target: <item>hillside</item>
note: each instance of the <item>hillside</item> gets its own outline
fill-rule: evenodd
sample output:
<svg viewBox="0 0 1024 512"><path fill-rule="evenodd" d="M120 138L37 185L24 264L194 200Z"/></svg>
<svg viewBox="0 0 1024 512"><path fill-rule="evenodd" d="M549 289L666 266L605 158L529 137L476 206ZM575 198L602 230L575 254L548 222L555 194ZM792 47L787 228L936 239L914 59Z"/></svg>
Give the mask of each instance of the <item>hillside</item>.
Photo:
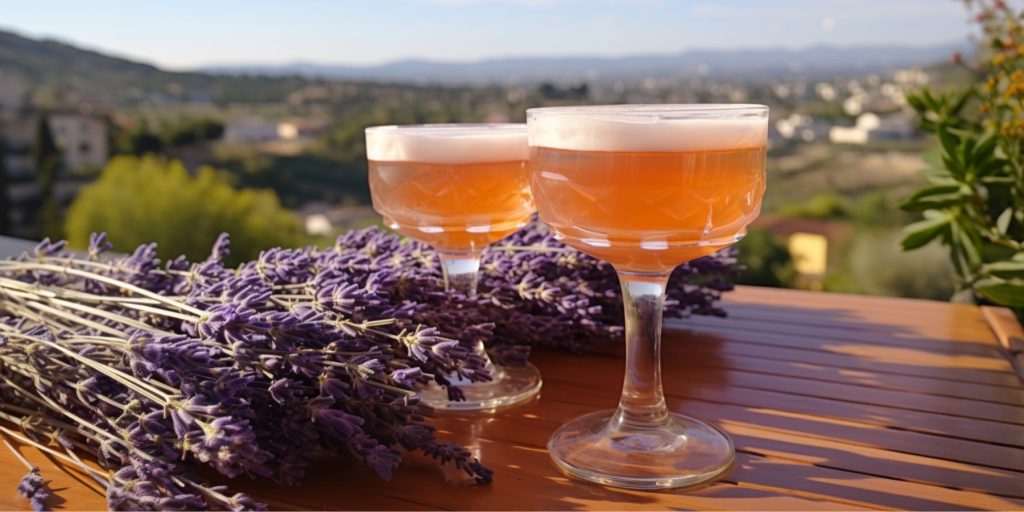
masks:
<svg viewBox="0 0 1024 512"><path fill-rule="evenodd" d="M32 39L10 32L0 31L0 74L11 74L37 98L53 98L73 90L77 96L102 102L123 105L145 100L170 103L199 101L238 102L278 101L288 93L310 80L296 77L266 77L218 76L206 73L165 71L152 65L84 49L58 41Z"/></svg>

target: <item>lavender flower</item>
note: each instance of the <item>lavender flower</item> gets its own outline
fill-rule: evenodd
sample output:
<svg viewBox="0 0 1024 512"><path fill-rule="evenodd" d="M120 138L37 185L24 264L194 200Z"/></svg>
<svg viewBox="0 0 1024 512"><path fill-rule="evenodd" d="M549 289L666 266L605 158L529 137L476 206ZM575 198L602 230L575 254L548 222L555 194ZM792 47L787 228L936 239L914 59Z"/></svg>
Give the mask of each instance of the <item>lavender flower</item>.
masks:
<svg viewBox="0 0 1024 512"><path fill-rule="evenodd" d="M40 474L38 467L32 467L26 475L21 478L17 487L18 493L28 499L33 510L38 511L50 510L46 506L46 502L51 494Z"/></svg>
<svg viewBox="0 0 1024 512"><path fill-rule="evenodd" d="M40 438L56 439L62 448L95 459L114 474L104 481L111 509L261 509L251 497L204 483L195 473L203 465L227 477L269 477L292 485L300 481L314 452L338 453L388 479L396 471L404 451L419 451L483 484L491 481L494 474L462 446L438 443L432 426L418 413L415 387L434 381L447 388L450 399L461 400L462 392L448 376L471 381L490 380L482 350L499 364L524 364L533 346L550 346L578 351L622 338L622 307L618 281L611 266L565 247L535 223L494 246L484 257L478 297L445 293L436 255L430 248L372 228L341 235L332 248L271 249L233 269L223 263L230 250L228 236L219 237L205 261L158 260L154 244L143 245L127 256L104 255L110 247L103 234L94 235L82 260L63 253L63 243L42 242L34 252L14 261L0 261L0 326L0 418ZM679 267L670 280L665 316L724 315L717 301L730 288L735 258L728 252ZM27 476L23 487L37 494L42 487Z"/></svg>

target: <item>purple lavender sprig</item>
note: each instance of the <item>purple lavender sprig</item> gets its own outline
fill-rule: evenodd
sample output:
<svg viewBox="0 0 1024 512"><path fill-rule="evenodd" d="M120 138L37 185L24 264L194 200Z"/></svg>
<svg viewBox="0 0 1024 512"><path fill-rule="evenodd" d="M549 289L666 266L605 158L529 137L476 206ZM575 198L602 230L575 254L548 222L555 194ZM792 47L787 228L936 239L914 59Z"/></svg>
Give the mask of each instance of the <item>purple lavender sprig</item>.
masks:
<svg viewBox="0 0 1024 512"><path fill-rule="evenodd" d="M40 474L38 467L32 467L26 475L21 478L17 487L19 494L28 499L33 511L43 511L47 510L46 501L50 498L51 494Z"/></svg>
<svg viewBox="0 0 1024 512"><path fill-rule="evenodd" d="M131 255L110 258L102 253L110 248L103 235L92 237L87 257L77 259L63 252L63 244L45 242L33 253L0 266L0 342L0 416L39 436L60 440L66 456L89 455L114 472L109 476L93 475L106 487L110 508L254 508L259 505L246 495L228 495L223 487L203 483L194 472L203 464L228 477L263 476L294 484L302 478L311 454L323 451L348 454L387 480L396 469L403 450L418 450L486 484L493 474L461 446L437 442L433 427L417 412L414 388L432 380L448 387L454 399L461 393L445 376L488 380L484 359L473 349L483 343L495 361L505 364L523 364L532 345L550 345L578 351L622 337L619 285L610 266L563 246L536 224L500 243L485 257L478 298L444 293L436 255L429 248L374 229L346 233L331 248L271 249L234 269L222 264L229 249L227 236L219 238L207 259L196 263L180 258L161 263L152 244L140 246ZM730 289L734 261L728 254L699 260L676 271L670 283L665 315L725 314L717 305L721 292Z"/></svg>
<svg viewBox="0 0 1024 512"><path fill-rule="evenodd" d="M17 492L22 496L28 499L31 507L33 511L42 511L49 510L46 503L52 497L52 493L46 484L37 466L33 465L12 446L5 435L3 438L3 443L8 450L28 469L27 473L21 478L17 486Z"/></svg>

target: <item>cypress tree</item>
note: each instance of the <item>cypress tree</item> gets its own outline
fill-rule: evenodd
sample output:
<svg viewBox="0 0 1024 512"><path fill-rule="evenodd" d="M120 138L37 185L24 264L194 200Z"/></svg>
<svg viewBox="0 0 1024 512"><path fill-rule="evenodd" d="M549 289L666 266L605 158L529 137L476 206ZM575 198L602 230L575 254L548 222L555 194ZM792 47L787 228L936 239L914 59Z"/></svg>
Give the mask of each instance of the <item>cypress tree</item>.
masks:
<svg viewBox="0 0 1024 512"><path fill-rule="evenodd" d="M6 142L0 137L0 234L7 235L11 232L10 218L11 202L9 195L8 174L6 163Z"/></svg>
<svg viewBox="0 0 1024 512"><path fill-rule="evenodd" d="M59 206L54 195L54 189L58 171L60 169L62 154L50 129L47 115L45 113L38 118L35 131L35 135L31 149L32 158L40 188L40 202L41 208L39 238L46 236L56 239L61 237L61 223Z"/></svg>

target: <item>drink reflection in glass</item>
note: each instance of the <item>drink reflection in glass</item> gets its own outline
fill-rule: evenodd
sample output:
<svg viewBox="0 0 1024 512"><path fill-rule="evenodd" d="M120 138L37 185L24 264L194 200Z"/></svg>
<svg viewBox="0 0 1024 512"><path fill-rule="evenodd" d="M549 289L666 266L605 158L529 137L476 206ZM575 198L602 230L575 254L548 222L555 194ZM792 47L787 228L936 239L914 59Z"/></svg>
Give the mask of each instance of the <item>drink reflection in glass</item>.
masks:
<svg viewBox="0 0 1024 512"><path fill-rule="evenodd" d="M661 317L668 274L678 265L735 243L758 214L765 187L765 162L768 108L760 105L620 105L610 106L540 108L528 110L532 190L540 216L566 244L611 263L619 273L625 303L626 373L618 409L587 414L564 425L550 438L548 449L555 462L570 475L609 486L644 489L680 487L704 481L726 471L735 456L732 443L721 431L703 421L668 411L662 390L660 366Z"/></svg>
<svg viewBox="0 0 1024 512"><path fill-rule="evenodd" d="M528 154L525 124L438 124L370 127L366 131L369 180L374 208L383 216L387 225L405 235L433 246L439 254L446 289L472 296L476 294L481 253L489 245L507 236L526 224L535 210L529 187ZM539 391L542 382L539 373L531 364L522 368L500 367L487 363L493 380L485 383L462 382L455 376L450 376L465 394L465 401L449 401L447 392L438 385L428 386L419 393L421 403L437 410L485 410L513 404L529 399ZM477 349L486 357L481 344Z"/></svg>

